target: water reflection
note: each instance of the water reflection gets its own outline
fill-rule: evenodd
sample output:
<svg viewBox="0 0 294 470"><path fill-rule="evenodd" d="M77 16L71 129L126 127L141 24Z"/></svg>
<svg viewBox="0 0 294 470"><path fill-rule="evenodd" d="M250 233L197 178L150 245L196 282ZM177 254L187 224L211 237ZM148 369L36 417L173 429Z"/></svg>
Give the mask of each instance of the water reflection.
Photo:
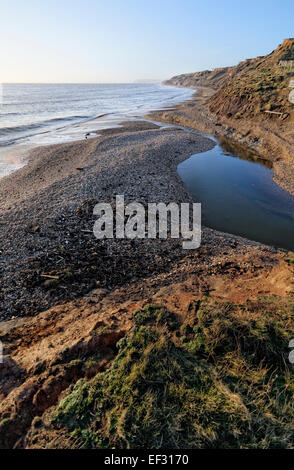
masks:
<svg viewBox="0 0 294 470"><path fill-rule="evenodd" d="M207 152L194 155L179 165L178 170L179 174L193 196L194 200L202 203L203 223L207 226L221 231L243 236L249 239L278 247L294 250L294 198L280 187L273 181L272 162L262 158L253 151L241 145L227 139L222 139L213 149Z"/></svg>

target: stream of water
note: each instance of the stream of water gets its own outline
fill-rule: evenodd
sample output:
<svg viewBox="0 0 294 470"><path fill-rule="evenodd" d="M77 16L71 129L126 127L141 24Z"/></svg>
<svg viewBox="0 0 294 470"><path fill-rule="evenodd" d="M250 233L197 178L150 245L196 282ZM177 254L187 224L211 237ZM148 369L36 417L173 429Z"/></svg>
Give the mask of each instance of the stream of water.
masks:
<svg viewBox="0 0 294 470"><path fill-rule="evenodd" d="M271 162L260 158L255 154L228 140L221 141L210 151L194 155L179 165L178 172L196 202L202 202L203 224L217 230L234 234L269 245L294 251L294 198L274 182Z"/></svg>

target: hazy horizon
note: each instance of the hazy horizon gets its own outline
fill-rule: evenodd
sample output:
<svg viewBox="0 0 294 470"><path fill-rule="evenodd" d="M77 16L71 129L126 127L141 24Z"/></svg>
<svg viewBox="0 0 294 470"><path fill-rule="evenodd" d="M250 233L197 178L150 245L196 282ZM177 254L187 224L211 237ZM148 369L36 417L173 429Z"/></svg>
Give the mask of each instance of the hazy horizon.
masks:
<svg viewBox="0 0 294 470"><path fill-rule="evenodd" d="M161 83L165 80L154 80L146 79L146 81L143 80L145 79L143 79L136 81L137 80L122 82L115 82L117 81L112 82L108 81L108 82L58 82L8 82L2 82L1 85L43 85L41 84L48 85L89 85L93 84L102 85L110 84L117 85L137 84L160 83Z"/></svg>
<svg viewBox="0 0 294 470"><path fill-rule="evenodd" d="M230 0L205 2L189 0L163 0L159 3L154 0L142 3L134 0L58 0L45 0L41 3L37 0L13 0L8 3L1 0L0 36L4 46L0 50L1 68L0 83L77 84L130 83L147 80L162 81L174 75L236 64L244 59L267 54L277 47L285 38L293 36L294 3L289 0L278 2L271 0L238 2Z"/></svg>

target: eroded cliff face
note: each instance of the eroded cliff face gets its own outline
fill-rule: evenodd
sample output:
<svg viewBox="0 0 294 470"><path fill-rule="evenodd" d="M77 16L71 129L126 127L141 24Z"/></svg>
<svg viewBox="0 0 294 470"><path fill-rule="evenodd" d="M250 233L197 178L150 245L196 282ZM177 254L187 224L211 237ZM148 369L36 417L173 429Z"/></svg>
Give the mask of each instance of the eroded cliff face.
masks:
<svg viewBox="0 0 294 470"><path fill-rule="evenodd" d="M176 76L165 82L165 84L169 85L173 85L183 87L197 88L199 86L204 86L209 87L216 90L225 84L228 80L232 78L239 72L246 68L251 63L257 59L249 59L243 62L242 62L236 66L218 68L211 70L207 70L194 73L184 74Z"/></svg>
<svg viewBox="0 0 294 470"><path fill-rule="evenodd" d="M294 38L285 40L276 50L265 56L246 60L235 66L177 76L166 82L173 85L196 88L201 85L212 88L215 92L208 101L209 111L218 116L240 118L252 118L266 120L273 118L292 121L294 117L293 105L289 99L291 77L294 75Z"/></svg>

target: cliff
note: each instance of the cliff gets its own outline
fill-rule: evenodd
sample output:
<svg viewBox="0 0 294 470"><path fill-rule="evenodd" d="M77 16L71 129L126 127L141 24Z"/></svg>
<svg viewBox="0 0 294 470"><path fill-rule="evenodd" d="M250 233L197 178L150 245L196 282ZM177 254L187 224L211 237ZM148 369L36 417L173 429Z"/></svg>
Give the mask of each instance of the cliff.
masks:
<svg viewBox="0 0 294 470"><path fill-rule="evenodd" d="M273 117L292 120L294 116L294 110L289 98L289 85L294 73L294 38L285 40L276 50L265 56L246 60L235 66L176 76L166 82L166 84L196 88L198 86L204 86L212 88L215 92L210 98L208 103L210 112L219 116L241 118L256 118L267 119Z"/></svg>

